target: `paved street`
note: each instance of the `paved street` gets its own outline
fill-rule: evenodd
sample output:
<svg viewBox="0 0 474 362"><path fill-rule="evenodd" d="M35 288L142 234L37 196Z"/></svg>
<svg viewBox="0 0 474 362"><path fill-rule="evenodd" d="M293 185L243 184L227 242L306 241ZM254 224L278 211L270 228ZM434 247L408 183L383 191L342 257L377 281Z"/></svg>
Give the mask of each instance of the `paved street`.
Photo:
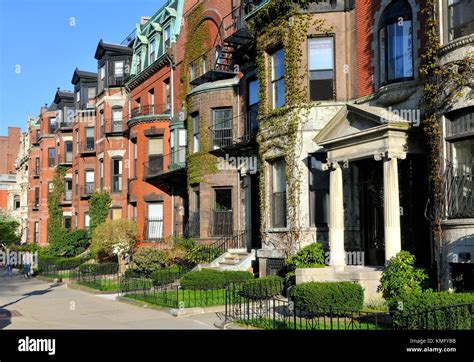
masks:
<svg viewBox="0 0 474 362"><path fill-rule="evenodd" d="M5 269L0 269L0 329L215 329L213 323L219 320L215 313L207 313L184 317L174 317L165 311L142 308L114 300L113 296L99 296L68 288L64 285L45 282L35 279L25 280L16 270L13 278L7 278Z"/></svg>

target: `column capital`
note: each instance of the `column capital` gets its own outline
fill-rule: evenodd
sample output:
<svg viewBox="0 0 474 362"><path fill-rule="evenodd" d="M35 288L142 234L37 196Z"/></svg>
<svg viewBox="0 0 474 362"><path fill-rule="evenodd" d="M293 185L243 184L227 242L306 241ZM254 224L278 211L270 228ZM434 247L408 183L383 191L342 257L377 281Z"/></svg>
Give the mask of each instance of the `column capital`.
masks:
<svg viewBox="0 0 474 362"><path fill-rule="evenodd" d="M402 160L406 159L406 152L398 152L388 151L384 151L379 153L374 154L374 159L377 161L394 159L398 159Z"/></svg>

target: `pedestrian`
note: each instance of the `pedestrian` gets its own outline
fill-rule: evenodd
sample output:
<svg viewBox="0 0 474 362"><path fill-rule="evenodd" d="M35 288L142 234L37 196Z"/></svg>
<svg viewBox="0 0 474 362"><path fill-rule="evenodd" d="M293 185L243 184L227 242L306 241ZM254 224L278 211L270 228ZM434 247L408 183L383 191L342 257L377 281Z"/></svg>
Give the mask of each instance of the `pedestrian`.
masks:
<svg viewBox="0 0 474 362"><path fill-rule="evenodd" d="M15 259L14 255L9 255L7 259L7 272L11 279L13 276L13 267L15 260Z"/></svg>
<svg viewBox="0 0 474 362"><path fill-rule="evenodd" d="M23 255L23 272L26 280L30 278L30 274L32 259L31 255L29 251L26 251Z"/></svg>

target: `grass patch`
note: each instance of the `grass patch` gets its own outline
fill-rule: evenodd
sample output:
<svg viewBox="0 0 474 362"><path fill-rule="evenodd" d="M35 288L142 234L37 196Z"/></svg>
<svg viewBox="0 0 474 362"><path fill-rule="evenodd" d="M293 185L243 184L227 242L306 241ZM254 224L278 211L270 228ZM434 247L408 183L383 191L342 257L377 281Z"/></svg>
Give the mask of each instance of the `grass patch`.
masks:
<svg viewBox="0 0 474 362"><path fill-rule="evenodd" d="M201 290L197 290L179 289L178 291L174 290L157 292L150 292L146 294L140 293L129 293L124 296L132 299L139 300L154 305L174 308L178 308L182 307L186 308L216 306L225 304L225 289Z"/></svg>
<svg viewBox="0 0 474 362"><path fill-rule="evenodd" d="M367 322L360 322L356 320L334 320L332 324L330 322L328 318L310 319L301 318L284 320L276 320L274 321L268 318L260 318L252 320L237 320L236 323L243 325L251 326L265 330L379 330L386 329L382 326Z"/></svg>

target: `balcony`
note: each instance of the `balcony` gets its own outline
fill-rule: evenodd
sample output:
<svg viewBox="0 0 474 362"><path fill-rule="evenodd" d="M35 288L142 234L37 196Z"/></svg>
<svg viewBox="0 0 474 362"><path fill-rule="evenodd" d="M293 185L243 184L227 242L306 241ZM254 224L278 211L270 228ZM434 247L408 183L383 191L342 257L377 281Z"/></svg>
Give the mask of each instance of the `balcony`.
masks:
<svg viewBox="0 0 474 362"><path fill-rule="evenodd" d="M178 149L168 154L159 157L144 164L144 180L152 183L155 185L167 183L174 183L180 181L185 177L186 158L186 146L183 146Z"/></svg>
<svg viewBox="0 0 474 362"><path fill-rule="evenodd" d="M245 19L246 15L250 13L256 9L260 5L256 3L263 3L263 1L253 1L234 8L231 13L224 17L221 25L224 29L223 34L227 35L224 40L225 42L237 45L246 45L252 42L255 37L254 32L248 29L246 20Z"/></svg>
<svg viewBox="0 0 474 362"><path fill-rule="evenodd" d="M231 235L233 232L233 214L232 210L211 210L210 236L218 236Z"/></svg>
<svg viewBox="0 0 474 362"><path fill-rule="evenodd" d="M206 52L191 62L190 67L191 80L189 84L196 86L208 82L212 82L220 80L233 78L237 73L234 67L233 56L234 50L233 45L225 44L221 46L219 45Z"/></svg>
<svg viewBox="0 0 474 362"><path fill-rule="evenodd" d="M62 206L67 206L72 204L72 190L66 190L60 197L59 204Z"/></svg>
<svg viewBox="0 0 474 362"><path fill-rule="evenodd" d="M57 130L60 131L72 131L73 126L73 122L64 121L60 123L59 124Z"/></svg>
<svg viewBox="0 0 474 362"><path fill-rule="evenodd" d="M470 218L474 217L474 178L473 169L471 166L471 171L462 170L450 164L443 175L443 180L446 199L446 208L448 218Z"/></svg>
<svg viewBox="0 0 474 362"><path fill-rule="evenodd" d="M73 157L73 152L67 152L64 154L58 154L58 160L57 165L62 166L70 166L72 165Z"/></svg>
<svg viewBox="0 0 474 362"><path fill-rule="evenodd" d="M105 124L101 133L102 133L108 136L116 136L118 135L121 136L127 133L127 127L124 126L123 121L122 119L118 120L114 120L110 119L105 121Z"/></svg>
<svg viewBox="0 0 474 362"><path fill-rule="evenodd" d="M79 187L79 192L81 200L82 199L88 199L94 193L95 189L95 184L92 182L86 182L85 184Z"/></svg>
<svg viewBox="0 0 474 362"><path fill-rule="evenodd" d="M251 147L254 145L258 128L257 113L253 112L239 114L238 116L224 120L210 127L212 143L212 148L211 153L216 154L221 154L222 152L231 153L245 147ZM234 131L234 124L238 132L236 135Z"/></svg>
<svg viewBox="0 0 474 362"><path fill-rule="evenodd" d="M85 155L86 154L95 154L95 140L93 139L86 139L86 141L84 142L79 143L79 154Z"/></svg>
<svg viewBox="0 0 474 362"><path fill-rule="evenodd" d="M134 119L134 118L143 117L143 118L159 116L165 116L164 118L168 119L171 115L170 106L166 104L156 104L152 105L146 105L138 107L133 108L128 115L128 120L130 121Z"/></svg>
<svg viewBox="0 0 474 362"><path fill-rule="evenodd" d="M89 124L87 123L94 124L95 124L96 116L95 105L92 103L87 103L87 108L89 109L80 110L76 110L74 117L74 123L82 123Z"/></svg>
<svg viewBox="0 0 474 362"><path fill-rule="evenodd" d="M144 230L144 235L143 237L144 241L158 242L163 240L163 219L153 218L147 218L145 219Z"/></svg>

